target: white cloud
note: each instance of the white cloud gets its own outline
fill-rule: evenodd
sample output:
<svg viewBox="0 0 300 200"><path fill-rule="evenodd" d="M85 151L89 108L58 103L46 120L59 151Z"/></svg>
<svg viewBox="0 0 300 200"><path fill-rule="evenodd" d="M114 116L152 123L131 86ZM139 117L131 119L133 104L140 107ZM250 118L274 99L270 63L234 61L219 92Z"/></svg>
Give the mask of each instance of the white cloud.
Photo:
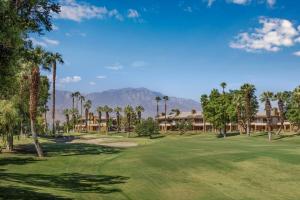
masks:
<svg viewBox="0 0 300 200"><path fill-rule="evenodd" d="M284 19L272 18L268 18L260 17L259 23L263 26L260 28L256 28L254 32L251 33L245 32L238 34L233 42L229 43L231 48L242 49L251 52L264 51L262 50L274 52L279 51L283 47L289 47L294 45L297 39L296 38L299 34L299 33L292 23L288 20Z"/></svg>
<svg viewBox="0 0 300 200"><path fill-rule="evenodd" d="M91 81L91 82L88 83L91 85L96 85L96 83Z"/></svg>
<svg viewBox="0 0 300 200"><path fill-rule="evenodd" d="M78 82L82 80L80 76L68 76L59 80L59 83L63 84L74 83Z"/></svg>
<svg viewBox="0 0 300 200"><path fill-rule="evenodd" d="M44 37L40 40L38 40L35 38L34 38L30 37L32 38L27 39L31 41L33 46L37 46L48 47L46 46L50 45L54 46L59 45L60 42L57 40L50 39L46 37Z"/></svg>
<svg viewBox="0 0 300 200"><path fill-rule="evenodd" d="M43 37L43 39L47 44L52 45L56 45L54 46L59 45L60 42L57 40L50 39L46 37Z"/></svg>
<svg viewBox="0 0 300 200"><path fill-rule="evenodd" d="M296 51L298 52L294 52L293 55L300 57L300 51Z"/></svg>
<svg viewBox="0 0 300 200"><path fill-rule="evenodd" d="M107 68L107 69L116 71L121 70L123 69L123 65L122 65L118 63L117 63L115 64L114 64L110 66L106 66L105 68Z"/></svg>
<svg viewBox="0 0 300 200"><path fill-rule="evenodd" d="M193 10L191 6L188 6L184 8L183 11L191 13L193 12Z"/></svg>
<svg viewBox="0 0 300 200"><path fill-rule="evenodd" d="M129 9L128 12L127 17L130 18L139 18L140 16L139 12L137 10L133 9Z"/></svg>
<svg viewBox="0 0 300 200"><path fill-rule="evenodd" d="M133 67L139 68L142 67L146 66L148 64L144 61L135 61L130 65Z"/></svg>
<svg viewBox="0 0 300 200"><path fill-rule="evenodd" d="M100 79L106 79L106 76L102 75L99 75L95 78Z"/></svg>
<svg viewBox="0 0 300 200"><path fill-rule="evenodd" d="M95 18L100 19L110 18L114 18L118 20L123 20L123 16L116 9L110 10L109 10L105 7L99 7L86 3L82 3L84 2L77 3L76 0L61 0L61 12L57 15L53 16L56 18L73 20L74 21L79 22L86 19L91 19Z"/></svg>
<svg viewBox="0 0 300 200"><path fill-rule="evenodd" d="M54 24L52 24L52 30L55 31L59 30L59 27Z"/></svg>
<svg viewBox="0 0 300 200"><path fill-rule="evenodd" d="M241 5L245 5L249 4L253 1L255 0L223 0L224 1L228 2L226 3L231 3ZM256 0L259 3L265 3L269 6L272 7L276 4L276 0ZM216 0L205 0L207 3L208 7L211 7Z"/></svg>

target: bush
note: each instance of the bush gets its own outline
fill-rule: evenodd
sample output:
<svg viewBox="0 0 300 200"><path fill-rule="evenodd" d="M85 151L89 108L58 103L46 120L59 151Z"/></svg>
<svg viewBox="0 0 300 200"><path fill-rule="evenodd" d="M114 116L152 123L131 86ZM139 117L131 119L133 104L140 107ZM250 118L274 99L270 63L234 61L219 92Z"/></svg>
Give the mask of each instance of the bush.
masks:
<svg viewBox="0 0 300 200"><path fill-rule="evenodd" d="M137 124L135 128L135 132L136 132L138 136L149 136L159 134L159 127L157 123L151 118L146 119L148 120L144 120L139 124Z"/></svg>

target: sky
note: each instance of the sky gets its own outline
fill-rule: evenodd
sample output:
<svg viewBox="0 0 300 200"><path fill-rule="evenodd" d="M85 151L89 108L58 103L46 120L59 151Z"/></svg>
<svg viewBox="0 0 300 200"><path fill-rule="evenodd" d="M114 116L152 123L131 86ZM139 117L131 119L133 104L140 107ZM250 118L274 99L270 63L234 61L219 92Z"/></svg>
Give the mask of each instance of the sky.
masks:
<svg viewBox="0 0 300 200"><path fill-rule="evenodd" d="M143 87L169 95L197 100L202 94L207 93L213 88L220 88L220 82L226 82L229 90L238 88L244 83L251 83L256 85L258 94L266 90L271 91L291 90L300 84L300 1L294 0L121 0L61 0L61 14L53 16L54 30L42 36L32 36L33 44L44 46L47 50L62 53L65 64L58 67L57 75L58 79L57 88L61 90L78 91L85 93L128 87L138 88Z"/></svg>

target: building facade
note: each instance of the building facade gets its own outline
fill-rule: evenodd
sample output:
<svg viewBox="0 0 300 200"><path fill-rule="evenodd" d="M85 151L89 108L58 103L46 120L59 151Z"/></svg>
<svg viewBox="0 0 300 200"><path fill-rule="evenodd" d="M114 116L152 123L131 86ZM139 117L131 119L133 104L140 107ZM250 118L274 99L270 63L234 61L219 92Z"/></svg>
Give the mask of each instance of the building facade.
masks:
<svg viewBox="0 0 300 200"><path fill-rule="evenodd" d="M184 122L188 122L192 125L192 130L196 131L213 132L217 131L210 122L206 122L204 117L202 113L198 111L192 111L190 112L172 113L166 116L161 114L157 119L159 123L160 130L163 131L167 130L169 131L176 130L177 123ZM267 131L267 118L265 113L261 112L257 113L251 123L251 130L255 132ZM280 120L280 116L277 108L273 108L271 115L271 130L273 131L279 129L281 125ZM232 132L239 131L239 127L237 123L228 123L226 128L228 132ZM283 131L293 131L293 127L291 123L285 120L283 127Z"/></svg>

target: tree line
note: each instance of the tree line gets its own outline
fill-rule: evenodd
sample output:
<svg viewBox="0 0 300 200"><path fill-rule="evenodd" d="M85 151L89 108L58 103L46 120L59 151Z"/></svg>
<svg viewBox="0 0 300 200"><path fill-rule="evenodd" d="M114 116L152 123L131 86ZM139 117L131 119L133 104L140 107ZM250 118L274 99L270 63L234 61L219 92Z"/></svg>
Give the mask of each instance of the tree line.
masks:
<svg viewBox="0 0 300 200"><path fill-rule="evenodd" d="M297 127L297 132L299 131L300 125L300 86L291 91L286 91L274 93L269 91L266 91L261 94L259 99L255 94L256 90L254 85L246 83L239 88L240 89L226 91L227 83L220 83L221 91L217 89L212 89L209 95L205 94L201 96L200 100L204 117L204 125L206 121L210 123L216 128L219 129L221 135L226 136L226 126L230 123L234 123L238 125L238 129L240 133L244 133L250 136L251 134L251 123L257 114L259 107L259 102L263 103L267 121L267 127L269 139L270 141L272 139L271 126L272 114L271 116L273 102L276 104L279 112L280 124L280 128L276 134L279 134L283 128L285 120L288 120L293 126Z"/></svg>
<svg viewBox="0 0 300 200"><path fill-rule="evenodd" d="M58 53L49 52L38 46L33 46L31 36L39 37L47 32L51 31L53 27L52 20L52 15L60 12L60 5L55 0L32 0L28 1L22 0L15 0L7 1L0 1L0 132L4 140L7 144L7 150L13 150L13 135L18 135L28 133L32 135L33 141L39 158L43 156L43 151L38 139L37 132L41 133L47 131L46 113L49 109L47 103L49 96L50 83L47 77L41 75L41 70L52 71L53 75L52 79L52 97L53 102L52 115L53 125L52 130L55 134L55 92L56 70L57 64L63 63L62 56Z"/></svg>

